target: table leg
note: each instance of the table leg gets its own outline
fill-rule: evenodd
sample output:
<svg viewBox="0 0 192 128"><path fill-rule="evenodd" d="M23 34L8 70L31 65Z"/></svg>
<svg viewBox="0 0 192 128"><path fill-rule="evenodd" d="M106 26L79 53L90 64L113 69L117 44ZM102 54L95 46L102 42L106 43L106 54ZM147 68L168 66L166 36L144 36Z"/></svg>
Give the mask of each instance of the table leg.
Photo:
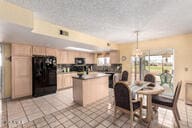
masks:
<svg viewBox="0 0 192 128"><path fill-rule="evenodd" d="M147 95L147 115L146 120L147 122L151 122L152 118L152 112L153 114L152 107L152 96L151 95Z"/></svg>

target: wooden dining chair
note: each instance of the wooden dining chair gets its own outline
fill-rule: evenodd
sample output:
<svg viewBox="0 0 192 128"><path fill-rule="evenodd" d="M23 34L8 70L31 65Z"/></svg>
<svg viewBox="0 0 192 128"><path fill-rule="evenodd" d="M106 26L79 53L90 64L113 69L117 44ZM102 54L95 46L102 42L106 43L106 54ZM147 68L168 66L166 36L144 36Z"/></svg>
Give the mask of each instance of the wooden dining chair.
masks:
<svg viewBox="0 0 192 128"><path fill-rule="evenodd" d="M115 101L114 120L116 119L116 114L117 110L119 110L125 113L126 113L130 114L131 118L131 127L133 124L134 113L135 115L138 110L139 112L139 117L141 120L142 110L142 98L140 98L137 100L133 100L132 97L130 89L125 83L121 82L117 82L115 85L114 90Z"/></svg>
<svg viewBox="0 0 192 128"><path fill-rule="evenodd" d="M156 81L155 76L153 74L149 73L150 74L146 74L144 77L144 81L155 83Z"/></svg>
<svg viewBox="0 0 192 128"><path fill-rule="evenodd" d="M178 100L181 89L182 81L179 81L176 88L174 95L174 97L172 98L165 97L157 95L152 97L152 104L157 107L162 107L167 109L172 110L174 116L178 127L180 128L179 121L177 120L180 120L180 117L177 105Z"/></svg>
<svg viewBox="0 0 192 128"><path fill-rule="evenodd" d="M123 71L121 79L121 81L128 81L128 75L129 75L128 71Z"/></svg>

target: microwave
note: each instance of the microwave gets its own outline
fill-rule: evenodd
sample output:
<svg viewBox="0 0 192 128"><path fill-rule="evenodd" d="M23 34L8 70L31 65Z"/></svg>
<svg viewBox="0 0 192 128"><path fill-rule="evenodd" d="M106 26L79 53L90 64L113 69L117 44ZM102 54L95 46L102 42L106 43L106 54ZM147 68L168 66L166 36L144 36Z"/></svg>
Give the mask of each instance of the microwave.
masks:
<svg viewBox="0 0 192 128"><path fill-rule="evenodd" d="M78 65L85 65L85 58L75 58L75 64Z"/></svg>

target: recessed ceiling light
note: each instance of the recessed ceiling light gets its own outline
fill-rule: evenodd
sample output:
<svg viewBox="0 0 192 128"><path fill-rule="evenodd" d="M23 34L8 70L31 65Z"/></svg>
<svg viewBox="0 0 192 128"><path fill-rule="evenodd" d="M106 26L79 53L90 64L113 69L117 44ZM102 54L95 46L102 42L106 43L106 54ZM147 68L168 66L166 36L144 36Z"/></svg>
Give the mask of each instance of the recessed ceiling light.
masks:
<svg viewBox="0 0 192 128"><path fill-rule="evenodd" d="M83 48L71 47L67 47L64 49L73 50L79 51L90 52L94 52L94 50L87 49Z"/></svg>

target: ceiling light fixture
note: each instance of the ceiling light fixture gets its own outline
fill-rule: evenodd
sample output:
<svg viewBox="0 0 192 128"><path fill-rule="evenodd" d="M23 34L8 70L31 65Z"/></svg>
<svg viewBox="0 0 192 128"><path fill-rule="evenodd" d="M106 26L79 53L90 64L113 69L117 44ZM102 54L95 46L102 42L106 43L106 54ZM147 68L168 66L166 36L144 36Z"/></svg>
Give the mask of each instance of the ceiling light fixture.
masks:
<svg viewBox="0 0 192 128"><path fill-rule="evenodd" d="M65 49L78 51L90 52L94 52L94 50L87 49L83 48L71 47L66 47Z"/></svg>
<svg viewBox="0 0 192 128"><path fill-rule="evenodd" d="M134 52L134 55L137 57L142 57L143 53L141 49L140 50L138 45L139 41L138 38L139 31L135 31L137 39L137 43L136 41L137 45L136 43L136 48Z"/></svg>

